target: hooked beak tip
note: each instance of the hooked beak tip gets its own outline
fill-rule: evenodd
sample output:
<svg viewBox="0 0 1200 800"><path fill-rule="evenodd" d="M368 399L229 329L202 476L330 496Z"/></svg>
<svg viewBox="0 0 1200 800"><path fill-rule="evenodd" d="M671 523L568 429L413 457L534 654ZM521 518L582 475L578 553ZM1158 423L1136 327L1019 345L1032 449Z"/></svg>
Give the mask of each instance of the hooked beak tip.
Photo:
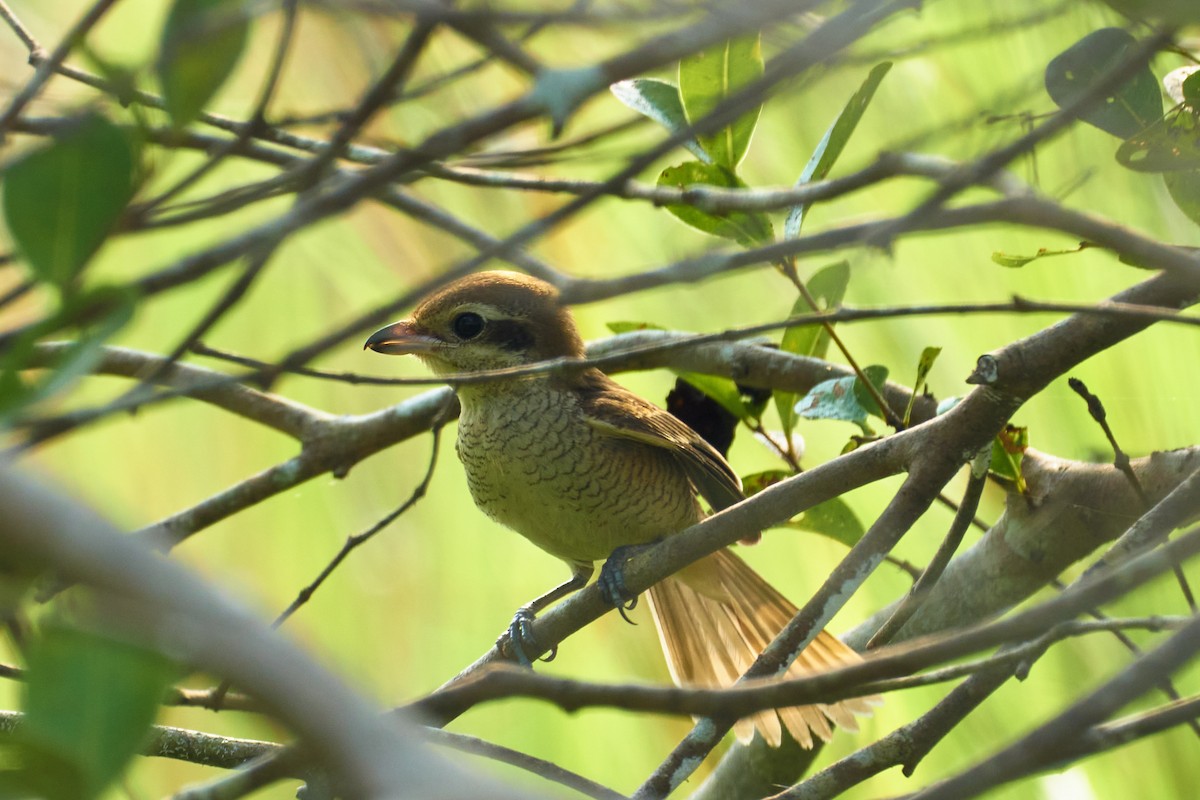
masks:
<svg viewBox="0 0 1200 800"><path fill-rule="evenodd" d="M369 349L382 354L403 355L427 352L438 344L438 340L420 331L412 322L404 320L385 327L372 334L364 344L364 350Z"/></svg>

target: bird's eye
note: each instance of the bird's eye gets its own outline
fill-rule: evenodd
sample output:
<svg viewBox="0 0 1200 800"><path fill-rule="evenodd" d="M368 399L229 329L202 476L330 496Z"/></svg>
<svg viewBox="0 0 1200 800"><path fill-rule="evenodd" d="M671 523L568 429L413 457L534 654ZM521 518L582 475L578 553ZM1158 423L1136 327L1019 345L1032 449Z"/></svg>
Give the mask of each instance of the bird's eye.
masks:
<svg viewBox="0 0 1200 800"><path fill-rule="evenodd" d="M482 316L473 312L464 312L455 317L452 324L453 331L460 339L467 340L474 338L483 330L485 322Z"/></svg>

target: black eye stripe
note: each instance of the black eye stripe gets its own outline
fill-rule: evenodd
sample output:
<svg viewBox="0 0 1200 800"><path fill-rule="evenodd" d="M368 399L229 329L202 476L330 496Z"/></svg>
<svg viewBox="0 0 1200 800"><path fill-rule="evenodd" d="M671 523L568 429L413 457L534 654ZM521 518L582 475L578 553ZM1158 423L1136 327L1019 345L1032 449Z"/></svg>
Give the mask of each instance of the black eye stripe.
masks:
<svg viewBox="0 0 1200 800"><path fill-rule="evenodd" d="M463 312L456 316L452 323L452 328L455 335L464 340L472 339L480 334L485 326L485 321L483 317L474 312Z"/></svg>
<svg viewBox="0 0 1200 800"><path fill-rule="evenodd" d="M489 340L493 341L505 349L511 351L527 351L534 345L534 336L532 331L526 324L513 320L497 320L489 327Z"/></svg>

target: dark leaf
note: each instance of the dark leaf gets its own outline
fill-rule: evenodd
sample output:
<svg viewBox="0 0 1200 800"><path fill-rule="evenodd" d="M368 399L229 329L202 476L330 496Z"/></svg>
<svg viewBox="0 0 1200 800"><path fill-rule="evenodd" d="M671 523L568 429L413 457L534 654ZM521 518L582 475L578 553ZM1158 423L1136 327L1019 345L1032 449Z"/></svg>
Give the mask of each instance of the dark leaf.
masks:
<svg viewBox="0 0 1200 800"><path fill-rule="evenodd" d="M722 455L727 456L740 418L724 404L694 385L691 380L693 376L687 378L679 377L667 397L666 409L674 416L686 424Z"/></svg>
<svg viewBox="0 0 1200 800"><path fill-rule="evenodd" d="M1065 108L1090 92L1099 79L1123 61L1127 53L1138 45L1132 34L1120 28L1104 28L1087 35L1052 60L1046 68L1045 83L1048 94L1060 108ZM1123 140L1131 137L1162 116L1162 100L1157 81L1148 66L1139 69L1113 93L1088 106L1080 115L1080 119Z"/></svg>
<svg viewBox="0 0 1200 800"><path fill-rule="evenodd" d="M749 423L756 421L757 417L739 388L732 380L716 376L682 371L671 370L678 376L714 400L737 419Z"/></svg>
<svg viewBox="0 0 1200 800"><path fill-rule="evenodd" d="M1200 112L1188 106L1180 106L1144 130L1130 137L1118 148L1117 159L1123 166L1140 172L1165 172L1200 169Z"/></svg>

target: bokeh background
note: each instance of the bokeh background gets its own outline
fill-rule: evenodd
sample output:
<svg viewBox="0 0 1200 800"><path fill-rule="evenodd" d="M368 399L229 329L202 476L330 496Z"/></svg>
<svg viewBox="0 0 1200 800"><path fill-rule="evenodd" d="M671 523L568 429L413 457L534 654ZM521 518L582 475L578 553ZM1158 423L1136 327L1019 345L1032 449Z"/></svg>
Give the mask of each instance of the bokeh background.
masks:
<svg viewBox="0 0 1200 800"><path fill-rule="evenodd" d="M890 149L969 159L1020 134L1028 116L1053 111L1040 77L1050 58L1090 31L1119 21L1104 5L1085 2L942 2L897 17L858 46L843 63L812 74L767 103L741 174L751 186L792 184L832 119L875 62L895 61L834 174L845 174ZM437 687L486 650L518 606L566 577L564 567L473 509L447 434L429 496L350 558L285 629L382 708L402 704ZM367 203L289 238L243 304L204 339L208 344L268 361L468 256L465 245L385 207ZM133 531L296 454L295 442L201 403L181 400L117 418L39 448L26 465ZM426 468L432 440L421 436L358 465L342 480L324 476L199 533L174 555L270 619L282 610L351 535L364 529L406 499ZM1096 302L1145 277L1101 250L1037 261L1020 270L997 267L990 255L1074 246L1065 236L993 225L978 230L904 238L892 252L849 250L852 274L846 302L863 306L1004 301L1011 297ZM527 751L624 791L632 790L688 729L688 721L591 710L568 715L539 702L506 701L472 711L449 728ZM1120 443L1133 455L1199 442L1200 338L1190 329L1160 326L1085 363L1074 373L1104 400ZM1162 240L1198 246L1200 230L1174 208L1158 177L1131 173L1114 162L1115 139L1088 126L1076 126L1012 168L1044 192ZM925 784L993 752L1114 672L1130 656L1111 638L1097 636L1065 643L1041 659L1025 682L1004 687L922 762L914 778ZM392 57L405 25L328 5L305 8L272 116L301 115L352 104ZM532 246L538 257L574 276L613 276L661 265L717 245L649 204L605 199ZM859 362L888 365L894 380L911 383L923 347L943 347L929 384L939 398L961 394L977 356L1054 322L1051 314L915 318L841 327ZM689 286L669 287L575 309L585 338L604 337L606 321L642 320L678 330L711 331L785 317L795 297L785 279L766 266ZM1196 735L1182 727L1068 770L995 791L990 798L1187 797L1200 780ZM639 608L633 628L611 615L567 642L546 673L608 681L669 682L648 615ZM289 199L255 205L227 219L115 238L88 271L94 282L140 275L287 210ZM427 132L523 92L520 76L493 65L473 78L377 117L365 137L383 146L418 142ZM1069 459L1109 460L1107 444L1064 379L1017 413L1035 448ZM500 237L562 203L560 196L491 191L425 179L411 191ZM844 553L844 546L812 534L779 530L743 555L798 603ZM147 90L166 1L122 0L87 41L97 57L135 70ZM172 347L233 278L222 271L189 288L145 303L116 343L157 353ZM420 390L356 386L285 376L276 392L332 414L357 414L398 402ZM806 230L903 212L928 192L927 182L902 180L816 207ZM534 38L529 48L550 64L582 66L627 47L643 31L574 29ZM594 148L533 169L545 175L601 179L662 134L648 123ZM277 15L257 20L252 46L212 109L241 119L251 108L277 33ZM820 763L841 757L928 709L945 689L936 687L891 696L857 736L839 732ZM111 796L155 797L216 773L176 762L142 759ZM44 43L53 44L88 4L80 0L9 0L12 8ZM255 715L171 709L159 721L253 738L287 737ZM326 354L315 367L377 375L423 375L419 364L363 351L357 339ZM847 629L909 587L906 575L885 564L835 621L834 630ZM439 33L417 71L418 80L475 60L480 50L456 36ZM922 565L940 541L951 514L935 507L905 539L896 555ZM846 423L804 422L809 466L835 457L855 429ZM1178 613L1185 607L1173 583L1164 582L1111 609L1114 614ZM607 95L591 101L566 129L567 138L627 117L630 112ZM0 80L10 93L29 77L25 50L12 34L0 30ZM92 92L57 77L35 107L49 114L95 101ZM198 163L198 155L150 149L154 186L165 186ZM234 159L205 181L199 193L272 174L262 166ZM742 434L730 457L742 474L778 466L764 447ZM63 407L101 402L128 388L126 381L94 377L73 392ZM846 497L862 520L871 521L899 484L890 480ZM488 142L491 151L519 150L549 143L548 123ZM661 403L673 378L664 371L620 376L620 381ZM914 787L895 770L863 784L852 797L890 796ZM35 316L47 300L35 294L4 313L5 328ZM1003 508L999 492L989 488L980 515L992 521ZM1159 76L1185 61L1161 55L1152 67ZM17 687L0 683L3 707L17 707ZM805 276L842 255L801 261ZM295 785L278 785L257 796L290 798ZM1194 668L1178 681L1185 694L1197 688ZM683 159L677 152L642 177ZM0 283L20 279L8 268Z"/></svg>

